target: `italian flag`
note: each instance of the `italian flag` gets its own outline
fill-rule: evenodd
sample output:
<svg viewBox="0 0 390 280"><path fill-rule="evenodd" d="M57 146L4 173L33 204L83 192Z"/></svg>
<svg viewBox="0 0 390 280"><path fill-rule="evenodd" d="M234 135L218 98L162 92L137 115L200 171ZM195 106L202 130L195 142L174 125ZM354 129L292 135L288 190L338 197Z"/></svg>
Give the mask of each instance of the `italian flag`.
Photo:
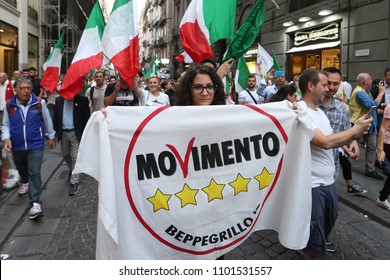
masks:
<svg viewBox="0 0 390 280"><path fill-rule="evenodd" d="M54 48L51 52L47 60L43 65L44 73L42 78L40 84L43 88L51 93L54 93L58 84L61 69L61 65L63 49L63 44L65 33L63 32L60 37Z"/></svg>
<svg viewBox="0 0 390 280"><path fill-rule="evenodd" d="M133 89L134 85L134 78L138 73L140 69L138 36L137 25L138 21L137 16L136 1L130 0L116 0L106 26L102 40L103 50L105 55L114 65L120 74L122 79L124 79Z"/></svg>
<svg viewBox="0 0 390 280"><path fill-rule="evenodd" d="M191 57L185 52L183 52L174 58L179 62L183 62L189 64L189 63L193 63L193 61Z"/></svg>
<svg viewBox="0 0 390 280"><path fill-rule="evenodd" d="M183 47L186 52L196 63L200 63L204 59L214 57L211 45L212 44L221 39L230 39L233 37L235 24L237 0L192 0L183 17L180 24L180 35Z"/></svg>
<svg viewBox="0 0 390 280"><path fill-rule="evenodd" d="M98 69L102 66L103 58L101 39L104 28L104 20L100 6L98 1L97 1L90 15L82 35L75 55L65 77L59 94L66 99L70 100L83 89L83 77L92 69Z"/></svg>

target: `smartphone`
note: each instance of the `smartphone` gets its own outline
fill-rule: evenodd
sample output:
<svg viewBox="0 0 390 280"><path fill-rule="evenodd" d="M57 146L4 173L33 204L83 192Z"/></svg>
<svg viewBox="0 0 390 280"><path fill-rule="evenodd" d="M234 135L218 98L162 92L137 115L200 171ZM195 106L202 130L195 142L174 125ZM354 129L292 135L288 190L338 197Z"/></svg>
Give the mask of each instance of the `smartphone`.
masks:
<svg viewBox="0 0 390 280"><path fill-rule="evenodd" d="M367 114L370 116L372 116L374 111L375 109L376 111L377 106L372 106L369 110Z"/></svg>

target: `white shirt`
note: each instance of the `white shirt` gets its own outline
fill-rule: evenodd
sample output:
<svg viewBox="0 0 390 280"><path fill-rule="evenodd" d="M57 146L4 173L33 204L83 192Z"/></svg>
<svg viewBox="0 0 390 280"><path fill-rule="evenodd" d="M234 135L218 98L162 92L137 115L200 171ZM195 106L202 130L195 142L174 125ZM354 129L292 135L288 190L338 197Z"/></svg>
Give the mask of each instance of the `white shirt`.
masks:
<svg viewBox="0 0 390 280"><path fill-rule="evenodd" d="M3 86L0 82L0 111L3 111L5 107L6 101L6 90L8 86L9 82L9 80L6 80Z"/></svg>
<svg viewBox="0 0 390 280"><path fill-rule="evenodd" d="M167 94L159 92L159 96L155 96L149 91L142 89L142 96L140 97L141 105L142 106L165 106L170 105L169 97Z"/></svg>
<svg viewBox="0 0 390 280"><path fill-rule="evenodd" d="M331 185L334 181L334 177L335 167L334 161L333 150L331 149L326 150L315 146L311 144L311 169L312 188ZM320 129L325 136L329 135L333 133L329 120L325 114L321 109L313 110L308 108L308 114L314 125L316 129Z"/></svg>
<svg viewBox="0 0 390 280"><path fill-rule="evenodd" d="M248 90L244 90L239 93L239 98L243 98L244 100L244 104L256 104L253 99L254 98L258 104L264 103L264 98L258 95L256 90L252 91L250 91L251 95L246 91ZM252 94L253 98L251 96Z"/></svg>

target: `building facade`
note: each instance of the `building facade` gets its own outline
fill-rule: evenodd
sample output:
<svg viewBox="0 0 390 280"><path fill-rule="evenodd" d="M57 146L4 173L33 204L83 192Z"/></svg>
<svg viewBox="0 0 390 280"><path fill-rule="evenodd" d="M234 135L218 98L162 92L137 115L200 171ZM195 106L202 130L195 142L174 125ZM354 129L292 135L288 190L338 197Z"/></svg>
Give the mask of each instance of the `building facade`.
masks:
<svg viewBox="0 0 390 280"><path fill-rule="evenodd" d="M58 40L62 31L66 32L64 47L64 53L62 65L62 72L65 73L77 49L78 44L88 17L93 7L93 1L63 0L0 0L0 71L6 72L10 78L13 71L18 70L32 66L38 69L39 74L42 75L42 66L49 55L52 48ZM102 7L106 7L105 0L100 0Z"/></svg>
<svg viewBox="0 0 390 280"><path fill-rule="evenodd" d="M6 72L10 78L14 70L21 69L30 66L38 67L39 63L38 59L39 55L39 23L38 14L39 6L37 1L0 0L0 71Z"/></svg>
<svg viewBox="0 0 390 280"><path fill-rule="evenodd" d="M390 51L389 47L390 39L390 1L382 0L276 0L277 6L271 1L265 1L265 20L258 38L246 57L249 68L253 68L257 54L256 43L260 43L270 54L274 50L280 66L286 73L289 79L298 74L307 68L315 68L322 69L329 66L339 67L347 80L355 81L357 75L362 72L367 72L374 78L382 78L384 68L390 66ZM173 58L183 51L180 41L179 30L180 21L191 0L183 1L175 0L173 17ZM247 17L257 0L237 0L236 29L240 27ZM225 48L220 46L214 46L216 60L220 59L220 52ZM183 66L174 61L173 68L178 71L182 70Z"/></svg>
<svg viewBox="0 0 390 280"><path fill-rule="evenodd" d="M164 74L168 77L171 73L172 57L172 41L173 31L172 29L173 23L172 19L173 15L173 0L146 0L140 16L139 27L140 56L142 71L145 72L151 67L153 53L158 61L160 74Z"/></svg>

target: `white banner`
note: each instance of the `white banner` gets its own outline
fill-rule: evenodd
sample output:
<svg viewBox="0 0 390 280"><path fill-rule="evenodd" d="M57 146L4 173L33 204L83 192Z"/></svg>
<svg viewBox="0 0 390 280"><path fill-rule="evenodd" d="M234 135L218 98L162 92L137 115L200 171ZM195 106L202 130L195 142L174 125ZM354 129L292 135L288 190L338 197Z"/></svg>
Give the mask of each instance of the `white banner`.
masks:
<svg viewBox="0 0 390 280"><path fill-rule="evenodd" d="M214 259L238 246L255 231L262 229L273 229L278 231L281 244L292 249L300 249L306 246L309 234L311 208L310 163L310 141L313 131L307 116L305 103L300 101L298 111L293 111L289 102L279 102L259 105L232 106L144 107L108 107L106 119L100 111L93 114L85 130L80 146L75 172L88 173L99 181L99 205L98 214L97 259Z"/></svg>

